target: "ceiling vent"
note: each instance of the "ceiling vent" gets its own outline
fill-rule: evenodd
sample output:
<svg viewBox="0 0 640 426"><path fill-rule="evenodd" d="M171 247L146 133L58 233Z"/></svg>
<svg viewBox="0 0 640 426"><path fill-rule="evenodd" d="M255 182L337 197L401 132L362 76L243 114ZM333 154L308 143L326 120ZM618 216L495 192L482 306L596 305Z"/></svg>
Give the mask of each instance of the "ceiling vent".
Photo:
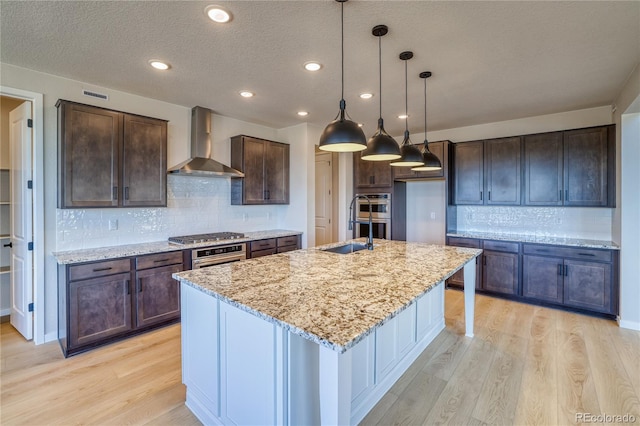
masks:
<svg viewBox="0 0 640 426"><path fill-rule="evenodd" d="M83 92L83 95L87 96L104 100L108 100L108 95L99 93L92 91L88 91L90 90L83 89L82 94Z"/></svg>

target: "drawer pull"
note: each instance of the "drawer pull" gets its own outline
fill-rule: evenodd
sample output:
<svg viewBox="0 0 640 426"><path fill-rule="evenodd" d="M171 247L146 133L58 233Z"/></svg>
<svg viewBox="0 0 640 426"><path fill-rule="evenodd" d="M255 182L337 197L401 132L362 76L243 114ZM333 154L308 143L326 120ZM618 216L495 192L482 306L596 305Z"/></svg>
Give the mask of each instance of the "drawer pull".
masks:
<svg viewBox="0 0 640 426"><path fill-rule="evenodd" d="M168 258L164 258L162 259L154 260L154 263L158 263L165 262L171 260Z"/></svg>
<svg viewBox="0 0 640 426"><path fill-rule="evenodd" d="M268 243L262 243L258 245L260 246L258 247L266 247L271 245Z"/></svg>
<svg viewBox="0 0 640 426"><path fill-rule="evenodd" d="M538 252L548 253L550 251L547 249L536 249L537 253Z"/></svg>
<svg viewBox="0 0 640 426"><path fill-rule="evenodd" d="M140 278L137 279L137 284L138 292L142 292L143 290L142 286L142 282Z"/></svg>
<svg viewBox="0 0 640 426"><path fill-rule="evenodd" d="M595 257L595 254L589 253L578 253L578 255L582 256L586 256Z"/></svg>
<svg viewBox="0 0 640 426"><path fill-rule="evenodd" d="M127 292L128 296L129 295L131 294L131 284L130 280L126 280Z"/></svg>
<svg viewBox="0 0 640 426"><path fill-rule="evenodd" d="M114 268L111 267L106 267L102 268L99 268L93 269L93 272L97 272L110 270Z"/></svg>

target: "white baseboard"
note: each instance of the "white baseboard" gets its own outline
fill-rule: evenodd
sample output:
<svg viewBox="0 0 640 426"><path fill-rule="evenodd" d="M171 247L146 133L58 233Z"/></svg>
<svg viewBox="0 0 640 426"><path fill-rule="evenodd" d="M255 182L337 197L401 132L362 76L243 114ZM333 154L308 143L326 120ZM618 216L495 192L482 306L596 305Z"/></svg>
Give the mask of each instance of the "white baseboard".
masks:
<svg viewBox="0 0 640 426"><path fill-rule="evenodd" d="M618 318L618 323L621 328L629 329L633 330L640 331L640 322L633 321L629 321Z"/></svg>
<svg viewBox="0 0 640 426"><path fill-rule="evenodd" d="M0 310L0 316L9 316L11 312L11 309L9 308L5 309Z"/></svg>
<svg viewBox="0 0 640 426"><path fill-rule="evenodd" d="M44 342L42 343L45 343L57 340L58 336L57 330L52 332L46 333L44 337Z"/></svg>

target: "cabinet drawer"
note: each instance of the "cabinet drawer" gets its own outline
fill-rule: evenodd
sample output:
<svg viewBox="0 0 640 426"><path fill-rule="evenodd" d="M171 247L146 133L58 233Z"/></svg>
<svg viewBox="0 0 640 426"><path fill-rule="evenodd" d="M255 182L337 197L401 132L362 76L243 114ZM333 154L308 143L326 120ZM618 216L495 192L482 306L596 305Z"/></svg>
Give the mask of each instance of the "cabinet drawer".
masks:
<svg viewBox="0 0 640 426"><path fill-rule="evenodd" d="M447 237L447 245L459 247L476 248L481 248L480 240L467 238L455 237Z"/></svg>
<svg viewBox="0 0 640 426"><path fill-rule="evenodd" d="M298 246L296 245L291 245L287 246L279 246L277 250L277 253L282 253L290 251L293 251L298 249Z"/></svg>
<svg viewBox="0 0 640 426"><path fill-rule="evenodd" d="M150 268L183 263L183 258L182 251L178 251L174 252L170 252L153 254L152 255L138 256L136 259L136 269L138 270Z"/></svg>
<svg viewBox="0 0 640 426"><path fill-rule="evenodd" d="M272 255L276 254L276 247L268 249L253 251L251 253L251 258L255 258Z"/></svg>
<svg viewBox="0 0 640 426"><path fill-rule="evenodd" d="M586 261L590 261L611 262L612 258L612 254L610 250L604 250L588 249L559 246L550 246L534 244L524 244L523 250L525 254L535 254L539 255L578 259Z"/></svg>
<svg viewBox="0 0 640 426"><path fill-rule="evenodd" d="M250 250L251 252L259 250L275 249L276 247L276 240L274 237L273 239L269 239L254 241L250 242ZM253 254L252 257L254 257Z"/></svg>
<svg viewBox="0 0 640 426"><path fill-rule="evenodd" d="M118 260L105 261L79 265L69 267L69 281L73 281L109 275L130 271L130 259L116 259Z"/></svg>
<svg viewBox="0 0 640 426"><path fill-rule="evenodd" d="M489 241L485 240L482 247L486 250L499 251L515 253L519 253L519 243L515 242L495 241Z"/></svg>
<svg viewBox="0 0 640 426"><path fill-rule="evenodd" d="M297 246L298 242L298 236L296 235L297 236L293 236L281 237L277 238L277 247L279 248L285 246L289 246L294 245L292 246Z"/></svg>

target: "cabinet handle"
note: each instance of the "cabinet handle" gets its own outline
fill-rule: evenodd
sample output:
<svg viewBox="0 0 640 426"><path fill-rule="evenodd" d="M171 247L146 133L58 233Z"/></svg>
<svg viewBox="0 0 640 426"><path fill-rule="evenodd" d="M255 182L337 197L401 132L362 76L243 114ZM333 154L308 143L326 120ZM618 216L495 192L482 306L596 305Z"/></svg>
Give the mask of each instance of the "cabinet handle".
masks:
<svg viewBox="0 0 640 426"><path fill-rule="evenodd" d="M487 266L486 265L486 256L483 255L483 265Z"/></svg>
<svg viewBox="0 0 640 426"><path fill-rule="evenodd" d="M546 253L550 251L547 249L536 249L537 253L538 252Z"/></svg>
<svg viewBox="0 0 640 426"><path fill-rule="evenodd" d="M482 202L483 198L483 191L480 191L480 199Z"/></svg>
<svg viewBox="0 0 640 426"><path fill-rule="evenodd" d="M9 244L4 244L3 247L7 247L12 248L12 242L7 243Z"/></svg>
<svg viewBox="0 0 640 426"><path fill-rule="evenodd" d="M491 191L488 191L488 200L491 201Z"/></svg>
<svg viewBox="0 0 640 426"><path fill-rule="evenodd" d="M124 194L125 200L129 200L129 187L125 187L124 190Z"/></svg>
<svg viewBox="0 0 640 426"><path fill-rule="evenodd" d="M586 256L595 257L595 254L589 253L578 253L578 255L582 256Z"/></svg>
<svg viewBox="0 0 640 426"><path fill-rule="evenodd" d="M137 284L138 292L142 292L143 291L142 286L142 282L140 278L137 279Z"/></svg>
<svg viewBox="0 0 640 426"><path fill-rule="evenodd" d="M263 243L259 244L259 247L266 247L270 245L269 243Z"/></svg>
<svg viewBox="0 0 640 426"><path fill-rule="evenodd" d="M562 190L559 190L559 200L562 201L563 199L562 194Z"/></svg>
<svg viewBox="0 0 640 426"><path fill-rule="evenodd" d="M114 186L113 189L113 200L118 200L118 190L117 186Z"/></svg>
<svg viewBox="0 0 640 426"><path fill-rule="evenodd" d="M131 284L130 280L126 280L127 292L128 296L129 295L131 294Z"/></svg>
<svg viewBox="0 0 640 426"><path fill-rule="evenodd" d="M113 268L111 267L106 267L102 268L99 268L93 269L93 272L97 272L110 270Z"/></svg>
<svg viewBox="0 0 640 426"><path fill-rule="evenodd" d="M568 265L564 265L564 276L568 276Z"/></svg>
<svg viewBox="0 0 640 426"><path fill-rule="evenodd" d="M507 249L507 247L503 245L495 245L494 247L496 248Z"/></svg>
<svg viewBox="0 0 640 426"><path fill-rule="evenodd" d="M164 258L162 259L154 260L154 264L155 263L165 262L171 260L168 258Z"/></svg>
<svg viewBox="0 0 640 426"><path fill-rule="evenodd" d="M568 201L568 189L565 189L565 194L564 201Z"/></svg>
<svg viewBox="0 0 640 426"><path fill-rule="evenodd" d="M561 276L563 275L562 268L562 264L558 264L557 267L557 275Z"/></svg>
<svg viewBox="0 0 640 426"><path fill-rule="evenodd" d="M268 190L266 191L267 195L267 200L271 199L270 198L270 190Z"/></svg>

